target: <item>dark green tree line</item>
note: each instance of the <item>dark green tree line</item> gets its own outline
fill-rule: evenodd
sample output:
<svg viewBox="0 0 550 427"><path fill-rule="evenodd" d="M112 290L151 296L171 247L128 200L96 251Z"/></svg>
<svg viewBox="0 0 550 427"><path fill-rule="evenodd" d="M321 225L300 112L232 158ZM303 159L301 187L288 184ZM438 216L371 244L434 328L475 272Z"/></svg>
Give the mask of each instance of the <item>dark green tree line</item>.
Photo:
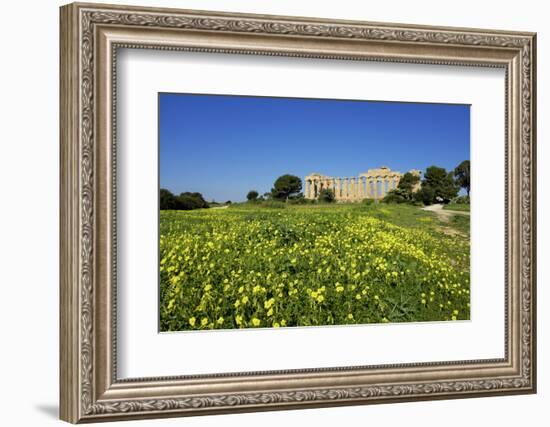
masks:
<svg viewBox="0 0 550 427"><path fill-rule="evenodd" d="M190 210L209 207L208 203L206 202L201 193L195 192L184 192L177 196L168 190L166 189L160 189L159 200L160 210Z"/></svg>

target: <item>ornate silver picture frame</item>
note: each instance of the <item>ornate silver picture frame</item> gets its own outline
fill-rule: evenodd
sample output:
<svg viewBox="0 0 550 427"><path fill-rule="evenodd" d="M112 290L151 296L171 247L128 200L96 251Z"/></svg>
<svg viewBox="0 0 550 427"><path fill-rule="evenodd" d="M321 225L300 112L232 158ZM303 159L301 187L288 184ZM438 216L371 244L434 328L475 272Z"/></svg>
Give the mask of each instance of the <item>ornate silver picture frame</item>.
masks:
<svg viewBox="0 0 550 427"><path fill-rule="evenodd" d="M60 120L61 153L60 252L60 417L71 423L300 408L529 393L536 392L536 197L535 142L536 36L532 33L330 20L76 3L61 7ZM505 257L505 327L504 357L498 359L361 366L215 374L191 376L121 379L117 376L116 285L117 252L116 227L116 61L119 48L146 49L309 58L462 66L499 67L505 71L505 156L505 253L492 255Z"/></svg>

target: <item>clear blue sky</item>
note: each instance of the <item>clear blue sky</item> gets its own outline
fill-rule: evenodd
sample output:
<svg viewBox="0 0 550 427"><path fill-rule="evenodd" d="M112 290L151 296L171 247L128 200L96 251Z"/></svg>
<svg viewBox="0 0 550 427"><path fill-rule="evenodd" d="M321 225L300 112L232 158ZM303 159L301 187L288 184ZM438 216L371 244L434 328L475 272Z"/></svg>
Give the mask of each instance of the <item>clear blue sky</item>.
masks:
<svg viewBox="0 0 550 427"><path fill-rule="evenodd" d="M330 176L353 176L384 165L404 173L411 169L425 170L428 166L435 165L451 170L462 161L470 158L470 107L466 105L409 103L285 98L175 94L161 93L159 97L160 186L178 194L185 191L201 192L207 201L243 201L251 188L262 194L270 190L275 179L282 174L288 173L302 177L314 172Z"/></svg>

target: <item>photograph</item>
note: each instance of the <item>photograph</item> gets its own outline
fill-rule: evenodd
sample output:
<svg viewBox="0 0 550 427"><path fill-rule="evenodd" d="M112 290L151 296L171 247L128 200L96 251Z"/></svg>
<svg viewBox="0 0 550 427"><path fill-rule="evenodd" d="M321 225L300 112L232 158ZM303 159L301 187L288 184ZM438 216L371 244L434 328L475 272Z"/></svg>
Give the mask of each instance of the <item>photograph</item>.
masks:
<svg viewBox="0 0 550 427"><path fill-rule="evenodd" d="M504 424L538 420L544 405L537 397L540 343L539 279L537 215L540 210L537 132L539 72L542 14L532 13L523 21L516 8L489 6L473 16L469 7L443 14L437 7L358 6L329 9L293 3L250 8L201 2L200 6L73 3L61 6L58 14L43 5L30 17L44 20L27 39L43 33L48 49L30 49L59 71L59 82L40 85L54 96L35 96L46 103L44 126L29 126L29 113L6 140L20 141L23 129L42 151L48 126L60 136L51 162L44 155L30 156L28 144L7 144L24 152L29 167L10 161L29 184L12 186L18 194L43 182L27 173L46 165L45 178L59 165L58 199L46 191L33 191L58 205L25 222L25 230L49 212L58 218L55 226L38 227L56 238L45 250L45 264L59 274L58 293L45 288L58 301L40 305L58 315L33 309L56 328L46 342L59 339L58 349L35 366L45 367L31 378L56 393L52 401L38 400L34 412L55 422L55 403L61 420L74 424L149 419L151 425L169 417L234 417L254 425L279 425L300 412L310 419L292 424L331 425L346 418L345 406L367 405L372 422L391 424L422 418L429 404L437 421L454 411L447 399L456 399L470 418L477 413L468 399L495 396L486 403ZM497 404L514 396L531 401L523 410L511 404L503 412ZM19 54L17 73L36 86L21 69L37 67ZM37 381L44 372L56 376L52 381ZM20 304L8 318L22 318ZM6 221L20 240L21 229ZM13 284L25 269L16 267ZM31 413L21 405L12 413ZM22 216L26 209L4 210ZM32 324L9 331L32 330ZM16 89L14 107L22 103ZM457 425L472 421L462 416Z"/></svg>
<svg viewBox="0 0 550 427"><path fill-rule="evenodd" d="M158 93L159 196L159 332L224 329L269 328L355 325L408 322L469 321L470 315L470 105L457 104L178 93Z"/></svg>

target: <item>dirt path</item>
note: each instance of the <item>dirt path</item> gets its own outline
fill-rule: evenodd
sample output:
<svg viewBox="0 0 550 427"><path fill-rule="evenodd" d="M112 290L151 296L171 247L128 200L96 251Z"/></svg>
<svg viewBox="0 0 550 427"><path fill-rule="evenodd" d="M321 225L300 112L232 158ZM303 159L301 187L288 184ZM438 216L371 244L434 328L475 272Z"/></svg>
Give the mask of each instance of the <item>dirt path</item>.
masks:
<svg viewBox="0 0 550 427"><path fill-rule="evenodd" d="M437 215L437 216L441 221L443 223L450 223L451 218L455 215L471 216L469 212L456 211L443 209L444 204L433 204L435 205L426 206L421 210L432 212ZM443 226L439 227L442 232L448 235L455 236L463 236L465 235L453 227L449 224L449 226Z"/></svg>
<svg viewBox="0 0 550 427"><path fill-rule="evenodd" d="M453 215L464 215L469 216L471 213L467 212L448 210L443 209L444 204L432 204L421 209L423 210L433 212L443 221L448 222Z"/></svg>

